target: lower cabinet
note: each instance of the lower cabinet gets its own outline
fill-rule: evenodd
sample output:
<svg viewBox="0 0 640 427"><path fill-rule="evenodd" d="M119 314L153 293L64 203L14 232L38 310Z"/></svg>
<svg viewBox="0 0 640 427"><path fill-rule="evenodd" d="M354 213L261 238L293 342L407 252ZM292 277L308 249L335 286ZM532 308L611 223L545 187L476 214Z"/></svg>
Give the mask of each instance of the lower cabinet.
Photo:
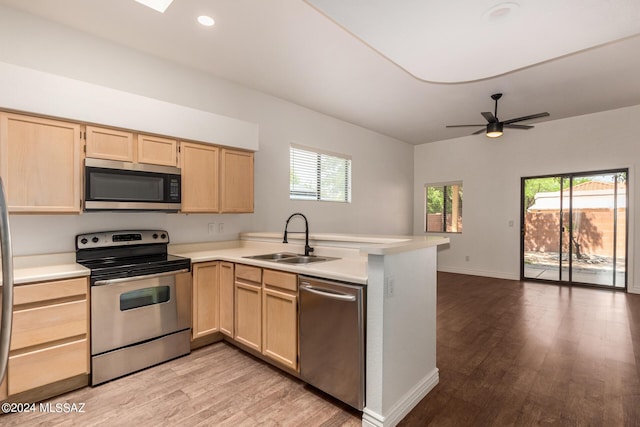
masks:
<svg viewBox="0 0 640 427"><path fill-rule="evenodd" d="M235 282L234 286L235 294L235 312L234 339L239 342L259 352L262 352L262 319L261 315L262 297L262 283L261 285L262 271L260 268L238 264L235 265Z"/></svg>
<svg viewBox="0 0 640 427"><path fill-rule="evenodd" d="M220 263L217 261L193 264L193 289L192 296L193 300L192 311L193 318L192 325L192 338L196 339L213 333L219 331L219 277Z"/></svg>
<svg viewBox="0 0 640 427"><path fill-rule="evenodd" d="M220 262L220 269L219 297L220 305L220 332L230 337L234 337L234 264L229 262Z"/></svg>
<svg viewBox="0 0 640 427"><path fill-rule="evenodd" d="M275 361L279 365L299 372L298 357L298 291L296 274L230 262L214 261L214 262L193 263L193 340L219 331L246 347L262 354L265 358Z"/></svg>
<svg viewBox="0 0 640 427"><path fill-rule="evenodd" d="M293 370L298 370L298 310L297 287L297 276L293 274L270 270L264 270L263 275L262 330L263 355L268 357Z"/></svg>
<svg viewBox="0 0 640 427"><path fill-rule="evenodd" d="M89 328L88 281L85 277L72 279L21 285L14 287L14 320L7 374L7 388L3 394L10 396L80 375L89 374L89 353L88 334Z"/></svg>

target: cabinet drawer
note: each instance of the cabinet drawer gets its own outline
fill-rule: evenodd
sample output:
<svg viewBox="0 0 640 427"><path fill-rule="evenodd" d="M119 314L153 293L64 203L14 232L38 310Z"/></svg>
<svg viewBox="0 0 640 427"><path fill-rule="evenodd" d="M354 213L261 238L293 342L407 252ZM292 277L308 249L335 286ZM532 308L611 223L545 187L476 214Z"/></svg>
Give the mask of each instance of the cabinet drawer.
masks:
<svg viewBox="0 0 640 427"><path fill-rule="evenodd" d="M240 264L236 264L235 271L235 275L236 279L242 279L258 283L262 283L262 269L258 267L249 266Z"/></svg>
<svg viewBox="0 0 640 427"><path fill-rule="evenodd" d="M267 286L276 287L288 290L293 292L297 292L297 275L295 274L278 271L264 269L264 284Z"/></svg>
<svg viewBox="0 0 640 427"><path fill-rule="evenodd" d="M77 301L22 310L14 311L13 331L10 350L15 350L58 340L86 334L87 330L87 300Z"/></svg>
<svg viewBox="0 0 640 427"><path fill-rule="evenodd" d="M78 375L88 373L88 346L86 338L52 347L10 357L8 365L8 388L9 396L18 393Z"/></svg>
<svg viewBox="0 0 640 427"><path fill-rule="evenodd" d="M15 286L14 291L14 306L19 305L37 303L50 300L79 296L86 296L87 292L87 278L75 278L72 279L41 283Z"/></svg>

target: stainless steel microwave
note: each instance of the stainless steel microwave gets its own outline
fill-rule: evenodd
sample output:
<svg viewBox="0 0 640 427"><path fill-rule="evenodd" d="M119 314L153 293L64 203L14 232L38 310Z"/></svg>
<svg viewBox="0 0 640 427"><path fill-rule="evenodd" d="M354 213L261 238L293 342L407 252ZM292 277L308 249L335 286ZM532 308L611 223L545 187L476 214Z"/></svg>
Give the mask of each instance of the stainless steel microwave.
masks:
<svg viewBox="0 0 640 427"><path fill-rule="evenodd" d="M98 159L85 159L85 198L84 211L101 210L164 211L175 212L181 208L181 169L174 167L153 165Z"/></svg>

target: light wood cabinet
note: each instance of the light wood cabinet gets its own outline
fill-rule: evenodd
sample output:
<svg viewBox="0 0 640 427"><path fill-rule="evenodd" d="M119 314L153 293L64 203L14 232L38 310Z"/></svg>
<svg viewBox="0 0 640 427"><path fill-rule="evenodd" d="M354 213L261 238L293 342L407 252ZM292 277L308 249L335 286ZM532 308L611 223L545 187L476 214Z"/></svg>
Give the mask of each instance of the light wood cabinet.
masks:
<svg viewBox="0 0 640 427"><path fill-rule="evenodd" d="M262 272L260 268L248 266L236 263L235 270L234 298L235 312L234 337L235 340L259 352L262 352L262 318L261 314L262 302L262 291L261 278Z"/></svg>
<svg viewBox="0 0 640 427"><path fill-rule="evenodd" d="M14 293L14 320L7 377L8 394L13 395L76 376L89 373L89 347L88 282L86 278L72 279L15 286Z"/></svg>
<svg viewBox="0 0 640 427"><path fill-rule="evenodd" d="M298 370L298 315L297 278L296 274L264 269L263 276L262 327L263 335L262 342L264 355L294 370Z"/></svg>
<svg viewBox="0 0 640 427"><path fill-rule="evenodd" d="M218 147L210 145L181 142L180 147L180 154L182 173L182 204L181 211L187 213L210 213L219 211L219 183L218 179L219 151Z"/></svg>
<svg viewBox="0 0 640 427"><path fill-rule="evenodd" d="M178 143L175 139L139 134L132 132L94 126L86 126L86 157L91 158L157 165L170 166L176 167L178 163L177 148Z"/></svg>
<svg viewBox="0 0 640 427"><path fill-rule="evenodd" d="M234 264L229 262L220 262L220 286L219 290L220 314L220 332L228 336L233 337L234 333Z"/></svg>
<svg viewBox="0 0 640 427"><path fill-rule="evenodd" d="M173 139L162 138L160 137L137 134L137 162L142 163L158 165L170 166L174 167L178 165L177 160L177 141Z"/></svg>
<svg viewBox="0 0 640 427"><path fill-rule="evenodd" d="M221 148L212 145L187 142L180 142L180 154L182 173L182 212L189 213L248 213L254 211L254 152Z"/></svg>
<svg viewBox="0 0 640 427"><path fill-rule="evenodd" d="M10 212L21 213L79 213L81 208L80 184L81 180L81 128L79 124L9 113L0 113L0 174L4 182Z"/></svg>
<svg viewBox="0 0 640 427"><path fill-rule="evenodd" d="M221 194L221 213L248 213L254 211L254 153L245 151L226 149L221 149L221 165L220 172Z"/></svg>
<svg viewBox="0 0 640 427"><path fill-rule="evenodd" d="M91 126L86 126L86 157L92 158L130 162L135 162L135 152L134 137L133 133L114 129Z"/></svg>
<svg viewBox="0 0 640 427"><path fill-rule="evenodd" d="M219 331L219 263L218 261L193 264L193 323L192 338L195 339Z"/></svg>

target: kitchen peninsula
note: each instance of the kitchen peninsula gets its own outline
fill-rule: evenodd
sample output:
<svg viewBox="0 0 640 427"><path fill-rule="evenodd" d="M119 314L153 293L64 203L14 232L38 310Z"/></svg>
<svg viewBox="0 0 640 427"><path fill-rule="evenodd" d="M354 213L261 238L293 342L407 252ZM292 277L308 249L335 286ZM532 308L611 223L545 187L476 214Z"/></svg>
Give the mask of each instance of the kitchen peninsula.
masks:
<svg viewBox="0 0 640 427"><path fill-rule="evenodd" d="M436 269L437 245L448 244L449 238L417 236L361 236L337 234L311 234L310 239L315 255L338 257L338 260L300 265L275 263L271 261L251 259L245 257L281 251L299 253L304 250L304 238L289 236L290 244L282 244L282 233L242 233L239 241L172 245L169 250L172 254L191 258L193 263L219 260L287 271L292 273L367 285L366 318L366 399L362 422L363 426L388 426L396 424L440 381L436 364Z"/></svg>
<svg viewBox="0 0 640 427"><path fill-rule="evenodd" d="M198 266L229 265L241 266L244 271L263 271L266 284L267 273L290 277L306 276L366 286L366 344L365 402L362 421L362 426L394 426L438 383L439 378L436 363L436 266L437 246L448 243L448 238L416 236L362 236L335 234L313 234L309 236L314 255L321 257L336 257L330 261L304 264L275 262L246 257L277 252L303 253L305 244L299 235L289 237L289 244L282 244L282 233L243 233L238 240L177 244L169 246L169 253L190 258L194 269L193 291L196 292ZM19 256L15 263L16 283L20 286L33 282L83 280L84 292L86 288L87 269L73 262L73 254ZM86 375L82 371L74 379L75 389L86 383ZM275 363L296 376L296 368L289 369L277 359ZM286 291L272 291L266 285L263 291L286 296ZM85 296L77 296L79 305ZM193 324L195 342L197 325ZM224 333L221 322L219 331Z"/></svg>

